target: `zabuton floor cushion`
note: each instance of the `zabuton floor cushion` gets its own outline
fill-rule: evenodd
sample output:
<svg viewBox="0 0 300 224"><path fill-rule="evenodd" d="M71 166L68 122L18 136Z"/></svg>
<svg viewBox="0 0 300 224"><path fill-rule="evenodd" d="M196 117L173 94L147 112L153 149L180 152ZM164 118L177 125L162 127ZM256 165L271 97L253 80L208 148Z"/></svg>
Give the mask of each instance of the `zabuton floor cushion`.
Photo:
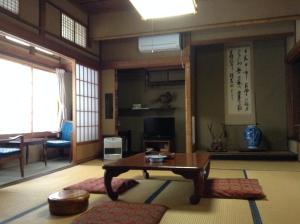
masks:
<svg viewBox="0 0 300 224"><path fill-rule="evenodd" d="M259 184L258 180L256 179L247 179L237 178L233 179L227 178L229 179L222 179L217 178L213 179L208 179L206 182L204 193L204 197L208 197L213 198L211 197L222 198L247 199L260 199L265 198L265 194L263 192L262 188Z"/></svg>
<svg viewBox="0 0 300 224"><path fill-rule="evenodd" d="M104 202L99 205L92 208L78 217L72 221L72 224L132 224L155 224L159 223L162 217L168 208L166 206L154 204L131 203L116 201L111 201L107 202Z"/></svg>
<svg viewBox="0 0 300 224"><path fill-rule="evenodd" d="M89 193L93 193L106 194L106 190L103 177L99 178L92 178L88 179L76 184L64 188L64 190L72 190L76 189L85 190L89 192ZM138 183L137 181L133 179L129 179L113 178L112 183L112 185L113 191L117 191L119 194L123 193L133 187L137 185Z"/></svg>

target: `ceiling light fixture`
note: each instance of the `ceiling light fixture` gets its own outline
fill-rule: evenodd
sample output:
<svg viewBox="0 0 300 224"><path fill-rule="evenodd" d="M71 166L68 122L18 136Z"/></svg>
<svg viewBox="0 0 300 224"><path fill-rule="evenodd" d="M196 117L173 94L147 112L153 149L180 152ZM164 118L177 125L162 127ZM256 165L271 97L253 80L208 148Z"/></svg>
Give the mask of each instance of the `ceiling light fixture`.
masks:
<svg viewBox="0 0 300 224"><path fill-rule="evenodd" d="M53 53L49 51L39 47L34 47L36 50L50 55L53 55Z"/></svg>
<svg viewBox="0 0 300 224"><path fill-rule="evenodd" d="M28 47L31 46L27 43L19 39L9 36L5 35L5 38L11 41Z"/></svg>
<svg viewBox="0 0 300 224"><path fill-rule="evenodd" d="M163 18L181 15L190 14L194 14L196 13L197 3L196 5L197 0L130 0L130 1L142 17L144 20L151 19Z"/></svg>

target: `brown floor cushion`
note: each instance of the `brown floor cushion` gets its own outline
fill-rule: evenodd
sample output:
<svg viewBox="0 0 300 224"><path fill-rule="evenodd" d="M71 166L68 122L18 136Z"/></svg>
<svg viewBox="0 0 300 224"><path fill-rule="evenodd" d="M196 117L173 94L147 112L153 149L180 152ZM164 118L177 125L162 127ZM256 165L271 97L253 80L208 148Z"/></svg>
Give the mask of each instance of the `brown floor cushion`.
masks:
<svg viewBox="0 0 300 224"><path fill-rule="evenodd" d="M237 178L233 179L227 178L229 179L221 179L218 178L214 179L207 179L206 184L204 192L204 197L228 198L241 199L260 199L265 198L265 194L263 192L262 188L259 184L258 180L256 179L241 179Z"/></svg>
<svg viewBox="0 0 300 224"><path fill-rule="evenodd" d="M75 189L88 191L89 193L93 193L106 194L106 190L103 177L99 178L92 178L88 179L76 184L64 188L64 190L75 190ZM133 179L129 179L113 178L112 183L112 185L113 191L117 191L119 194L123 193L133 187L137 185L138 183L137 181Z"/></svg>
<svg viewBox="0 0 300 224"><path fill-rule="evenodd" d="M129 203L117 201L111 201L107 202L104 202L99 205L92 208L78 217L74 220L73 220L72 224L155 224L159 223L162 217L168 208L166 206L154 204Z"/></svg>

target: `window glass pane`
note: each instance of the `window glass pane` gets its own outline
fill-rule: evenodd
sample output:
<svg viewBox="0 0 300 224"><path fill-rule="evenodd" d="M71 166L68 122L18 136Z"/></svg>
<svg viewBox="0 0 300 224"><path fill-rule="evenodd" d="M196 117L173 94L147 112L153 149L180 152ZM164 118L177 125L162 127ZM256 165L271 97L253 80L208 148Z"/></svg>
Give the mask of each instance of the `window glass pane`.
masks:
<svg viewBox="0 0 300 224"><path fill-rule="evenodd" d="M59 125L58 117L59 107L58 101L59 97L59 88L57 74L37 69L33 69L33 132L52 131L58 131Z"/></svg>
<svg viewBox="0 0 300 224"><path fill-rule="evenodd" d="M83 47L86 47L86 28L82 25L76 22L75 23L75 43Z"/></svg>
<svg viewBox="0 0 300 224"><path fill-rule="evenodd" d="M19 12L19 0L0 0L0 7L1 7L13 13L18 14Z"/></svg>
<svg viewBox="0 0 300 224"><path fill-rule="evenodd" d="M61 31L62 37L71 41L74 42L74 20L69 17L66 15L62 13L61 18Z"/></svg>
<svg viewBox="0 0 300 224"><path fill-rule="evenodd" d="M0 59L0 66L1 70L0 77L0 100L1 104L0 117L0 134L25 133L31 132L32 93L32 89L31 85L32 79L31 72L31 68L28 66L2 59Z"/></svg>
<svg viewBox="0 0 300 224"><path fill-rule="evenodd" d="M79 87L80 89L79 94L82 96L84 93L84 86L83 81L80 81L80 86Z"/></svg>
<svg viewBox="0 0 300 224"><path fill-rule="evenodd" d="M98 84L98 72L96 70L95 77L95 83Z"/></svg>
<svg viewBox="0 0 300 224"><path fill-rule="evenodd" d="M79 79L80 75L80 67L77 63L76 65L76 79Z"/></svg>

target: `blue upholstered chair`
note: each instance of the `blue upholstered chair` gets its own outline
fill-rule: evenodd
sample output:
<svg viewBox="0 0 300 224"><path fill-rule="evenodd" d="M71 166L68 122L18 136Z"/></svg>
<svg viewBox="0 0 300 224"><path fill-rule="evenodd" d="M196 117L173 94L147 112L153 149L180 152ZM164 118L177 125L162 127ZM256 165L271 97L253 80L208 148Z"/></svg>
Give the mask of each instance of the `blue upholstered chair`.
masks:
<svg viewBox="0 0 300 224"><path fill-rule="evenodd" d="M24 177L24 164L23 159L24 151L23 153L24 143L23 145L24 140L24 136L20 135L18 136L6 139L1 139L0 142L0 163L3 163L12 160L19 159L19 163L20 167L21 177Z"/></svg>
<svg viewBox="0 0 300 224"><path fill-rule="evenodd" d="M47 165L47 152L48 148L55 148L64 149L68 148L69 149L69 153L70 161L72 160L71 143L72 135L73 125L72 121L65 120L62 122L61 131L58 139L51 139L47 140L46 145L46 152L45 161L45 165Z"/></svg>

